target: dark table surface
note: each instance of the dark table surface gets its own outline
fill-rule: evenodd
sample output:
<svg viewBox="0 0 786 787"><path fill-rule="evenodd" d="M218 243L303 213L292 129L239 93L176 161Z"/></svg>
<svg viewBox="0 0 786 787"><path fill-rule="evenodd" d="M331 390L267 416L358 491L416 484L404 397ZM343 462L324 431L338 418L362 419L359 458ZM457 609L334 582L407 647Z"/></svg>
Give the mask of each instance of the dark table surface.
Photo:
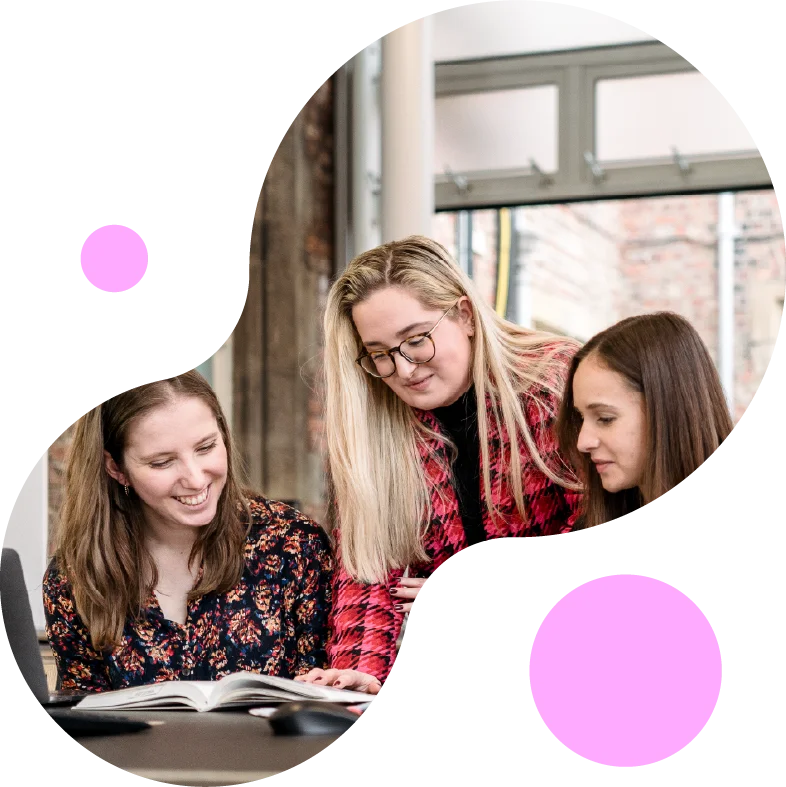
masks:
<svg viewBox="0 0 786 787"><path fill-rule="evenodd" d="M205 787L243 783L279 773L308 759L336 740L336 736L275 736L268 720L250 715L247 710L229 710L203 713L191 711L135 711L115 714L132 719L162 723L143 731L113 735L82 736L75 738L82 746L111 764L140 776L172 784ZM92 712L72 710L71 713L88 714Z"/></svg>

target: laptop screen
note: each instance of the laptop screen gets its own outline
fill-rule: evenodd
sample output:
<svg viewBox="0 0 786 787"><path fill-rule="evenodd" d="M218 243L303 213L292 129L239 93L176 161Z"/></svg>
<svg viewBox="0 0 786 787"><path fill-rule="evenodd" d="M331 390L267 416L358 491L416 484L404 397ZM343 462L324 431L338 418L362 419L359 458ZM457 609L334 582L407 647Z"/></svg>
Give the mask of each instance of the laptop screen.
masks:
<svg viewBox="0 0 786 787"><path fill-rule="evenodd" d="M43 704L50 698L39 645L19 554L13 549L3 548L0 563L0 608L11 649L22 675L36 698Z"/></svg>

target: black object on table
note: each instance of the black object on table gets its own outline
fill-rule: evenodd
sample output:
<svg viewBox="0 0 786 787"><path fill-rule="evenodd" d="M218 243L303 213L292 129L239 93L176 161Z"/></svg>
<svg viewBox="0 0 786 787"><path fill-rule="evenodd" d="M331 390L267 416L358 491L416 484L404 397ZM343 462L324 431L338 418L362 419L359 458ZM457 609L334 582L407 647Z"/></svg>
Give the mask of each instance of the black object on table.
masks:
<svg viewBox="0 0 786 787"><path fill-rule="evenodd" d="M48 711L50 717L66 732L73 737L78 737L102 735L117 735L150 729L151 725L142 719L102 712L86 712L80 713L62 709L52 709Z"/></svg>
<svg viewBox="0 0 786 787"><path fill-rule="evenodd" d="M268 719L269 723L276 735L339 735L348 730L357 719L358 715L337 704L311 701L298 701L284 704L275 711Z"/></svg>

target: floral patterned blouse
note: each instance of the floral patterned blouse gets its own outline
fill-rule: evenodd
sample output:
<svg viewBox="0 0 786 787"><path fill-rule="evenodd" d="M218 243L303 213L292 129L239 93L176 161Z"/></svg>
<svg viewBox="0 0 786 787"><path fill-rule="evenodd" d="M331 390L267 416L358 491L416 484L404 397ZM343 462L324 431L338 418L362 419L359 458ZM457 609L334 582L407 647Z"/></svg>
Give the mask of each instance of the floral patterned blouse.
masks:
<svg viewBox="0 0 786 787"><path fill-rule="evenodd" d="M44 578L43 589L47 634L56 659L62 690L95 692L170 680L214 680L241 670L291 677L326 665L327 616L331 605L332 558L328 538L317 524L288 506L261 498L250 500L251 524L245 545L245 568L239 584L226 593L210 593L188 603L186 623L182 625L165 618L152 591L139 620L127 619L121 644L104 655L93 650L87 630L74 605L70 585L53 560Z"/></svg>

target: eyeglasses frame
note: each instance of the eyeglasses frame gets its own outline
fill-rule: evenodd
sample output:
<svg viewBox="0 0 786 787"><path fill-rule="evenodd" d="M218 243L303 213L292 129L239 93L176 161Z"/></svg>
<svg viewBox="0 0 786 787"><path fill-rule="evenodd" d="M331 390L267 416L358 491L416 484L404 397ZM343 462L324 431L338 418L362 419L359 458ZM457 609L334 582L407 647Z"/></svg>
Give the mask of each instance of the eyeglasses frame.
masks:
<svg viewBox="0 0 786 787"><path fill-rule="evenodd" d="M447 315L459 302L462 298L459 298L448 308L428 332L414 334L404 339L398 346L387 350L373 351L376 353L388 356L391 360L394 368L388 375L379 375L369 371L362 365L362 360L372 354L365 348L355 361L365 373L378 379L386 379L396 373L397 367L393 353L397 353L409 362L417 365L421 365L430 362L436 356L436 345L431 335L438 327ZM413 360L401 349L402 345L416 338L429 338L435 351L427 361L417 361Z"/></svg>

